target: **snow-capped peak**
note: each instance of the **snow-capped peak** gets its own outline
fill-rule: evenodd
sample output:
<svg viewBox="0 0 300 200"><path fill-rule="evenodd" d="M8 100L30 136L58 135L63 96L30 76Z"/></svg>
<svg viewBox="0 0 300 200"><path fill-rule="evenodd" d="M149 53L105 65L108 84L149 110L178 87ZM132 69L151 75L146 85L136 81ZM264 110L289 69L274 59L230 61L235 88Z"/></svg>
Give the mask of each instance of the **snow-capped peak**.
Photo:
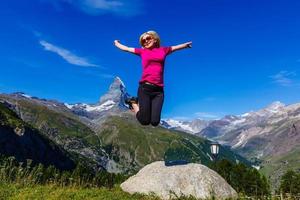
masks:
<svg viewBox="0 0 300 200"><path fill-rule="evenodd" d="M100 97L100 101L98 103L90 104L84 103L70 104L72 105L65 103L64 105L74 113L91 119L100 119L100 118L108 113L111 115L116 114L123 111L127 111L128 109L125 104L125 98L130 95L127 94L125 85L119 77L115 77L115 78L109 87L109 89L104 95Z"/></svg>
<svg viewBox="0 0 300 200"><path fill-rule="evenodd" d="M163 121L162 119L161 125L169 129L174 129L190 133L194 134L199 132L203 129L207 127L209 123L209 121L197 119L190 121L181 121L174 119L164 119Z"/></svg>
<svg viewBox="0 0 300 200"><path fill-rule="evenodd" d="M28 98L33 98L31 96L26 94L22 94L23 97Z"/></svg>
<svg viewBox="0 0 300 200"><path fill-rule="evenodd" d="M125 85L119 77L115 77L114 81L113 81L109 87L109 90L104 95L100 97L99 104L103 104L105 102L109 100L111 100L115 102L120 102L120 104L124 104L124 99L127 94Z"/></svg>
<svg viewBox="0 0 300 200"><path fill-rule="evenodd" d="M14 92L16 93L12 93L14 94L12 95L19 96L27 98L31 98L33 97L29 95L24 93L25 92Z"/></svg>
<svg viewBox="0 0 300 200"><path fill-rule="evenodd" d="M184 130L189 132L194 133L194 132L193 128L189 126L190 125L184 123L184 122L172 119L165 119L167 120L163 120L172 128L180 128Z"/></svg>
<svg viewBox="0 0 300 200"><path fill-rule="evenodd" d="M68 108L71 109L77 104L74 105L66 103L63 104Z"/></svg>
<svg viewBox="0 0 300 200"><path fill-rule="evenodd" d="M279 112L280 109L286 106L285 105L285 104L282 103L278 101L276 101L274 102L267 107L266 110L270 112L275 113Z"/></svg>
<svg viewBox="0 0 300 200"><path fill-rule="evenodd" d="M239 116L242 117L247 117L251 114L248 112L246 113L245 113Z"/></svg>
<svg viewBox="0 0 300 200"><path fill-rule="evenodd" d="M115 79L115 81L118 81L124 88L125 86L125 85L121 79L120 77L116 76Z"/></svg>

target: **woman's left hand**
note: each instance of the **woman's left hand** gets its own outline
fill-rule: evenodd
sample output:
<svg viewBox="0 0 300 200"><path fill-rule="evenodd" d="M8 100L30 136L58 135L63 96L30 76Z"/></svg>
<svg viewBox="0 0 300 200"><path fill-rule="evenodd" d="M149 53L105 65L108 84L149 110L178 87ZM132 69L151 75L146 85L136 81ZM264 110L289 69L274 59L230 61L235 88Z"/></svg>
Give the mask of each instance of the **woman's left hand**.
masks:
<svg viewBox="0 0 300 200"><path fill-rule="evenodd" d="M188 42L186 43L185 44L187 48L192 48L192 42Z"/></svg>

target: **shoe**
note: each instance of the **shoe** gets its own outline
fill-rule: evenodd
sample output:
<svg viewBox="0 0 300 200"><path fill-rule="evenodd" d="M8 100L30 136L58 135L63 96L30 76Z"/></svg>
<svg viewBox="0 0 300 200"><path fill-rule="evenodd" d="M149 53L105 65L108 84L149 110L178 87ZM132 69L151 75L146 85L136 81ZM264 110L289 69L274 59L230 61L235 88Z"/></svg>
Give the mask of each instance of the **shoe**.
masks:
<svg viewBox="0 0 300 200"><path fill-rule="evenodd" d="M136 97L129 97L131 98L126 98L125 100L125 104L126 104L130 107L128 108L132 110L133 109L132 105L133 103L137 104L138 102L138 98Z"/></svg>

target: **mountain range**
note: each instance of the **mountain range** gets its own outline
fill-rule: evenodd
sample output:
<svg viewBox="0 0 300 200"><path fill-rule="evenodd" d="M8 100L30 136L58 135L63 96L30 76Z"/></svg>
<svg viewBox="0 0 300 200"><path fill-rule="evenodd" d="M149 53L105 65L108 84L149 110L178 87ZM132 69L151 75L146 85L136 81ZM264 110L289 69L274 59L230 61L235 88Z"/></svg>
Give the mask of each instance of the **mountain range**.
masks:
<svg viewBox="0 0 300 200"><path fill-rule="evenodd" d="M170 119L166 119L163 123L166 128L180 130L188 132L198 136L208 138L217 141L221 144L231 147L232 150L252 161L268 176L273 184L278 184L279 177L288 169L300 170L300 103L289 105L285 105L282 103L277 101L264 108L257 111L253 111L237 116L233 115L229 115L217 120L205 121L201 120L185 121L178 121Z"/></svg>
<svg viewBox="0 0 300 200"><path fill-rule="evenodd" d="M119 173L117 172L131 173L154 161L168 159L184 159L190 162L196 162L208 165L213 162L210 150L211 141L204 138L180 131L166 129L162 125L156 128L151 126L143 126L138 123L134 115L127 107L124 102L125 98L130 95L126 92L126 87L120 78L116 77L105 94L101 96L98 102L93 104L81 103L69 104L53 100L39 98L22 93L0 94L0 102L5 110L9 110L15 114L5 118L9 121L17 117L20 122L31 126L37 136L46 138L56 148L62 150L63 154L74 163L83 162L91 166L95 169L104 169L110 172ZM229 148L221 146L219 159L225 158L234 162L242 162L249 164L247 160L230 150ZM21 139L25 136L16 134L16 131L11 131L4 138L1 131L0 139L5 143L9 138L14 137ZM39 152L41 147L28 142L24 142L22 147L33 152ZM17 130L18 126L14 123L7 126L0 124L0 127L4 129ZM58 167L66 165L65 160L57 160L56 166ZM22 150L9 146L11 150L10 155ZM29 156L24 154L20 159L35 159L35 157ZM54 159L56 158L46 150L45 155ZM45 163L45 159L39 162Z"/></svg>

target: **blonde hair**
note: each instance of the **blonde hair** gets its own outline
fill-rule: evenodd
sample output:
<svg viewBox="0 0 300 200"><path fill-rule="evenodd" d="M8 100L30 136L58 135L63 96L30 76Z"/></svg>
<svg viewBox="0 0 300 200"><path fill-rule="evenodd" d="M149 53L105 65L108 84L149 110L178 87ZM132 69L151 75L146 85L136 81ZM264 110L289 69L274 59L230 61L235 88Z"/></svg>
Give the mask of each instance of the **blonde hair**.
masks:
<svg viewBox="0 0 300 200"><path fill-rule="evenodd" d="M160 38L158 34L154 31L150 30L151 31L148 31L142 34L139 39L139 43L140 43L142 47L143 45L142 40L145 35L150 35L156 42L156 47L160 47Z"/></svg>

